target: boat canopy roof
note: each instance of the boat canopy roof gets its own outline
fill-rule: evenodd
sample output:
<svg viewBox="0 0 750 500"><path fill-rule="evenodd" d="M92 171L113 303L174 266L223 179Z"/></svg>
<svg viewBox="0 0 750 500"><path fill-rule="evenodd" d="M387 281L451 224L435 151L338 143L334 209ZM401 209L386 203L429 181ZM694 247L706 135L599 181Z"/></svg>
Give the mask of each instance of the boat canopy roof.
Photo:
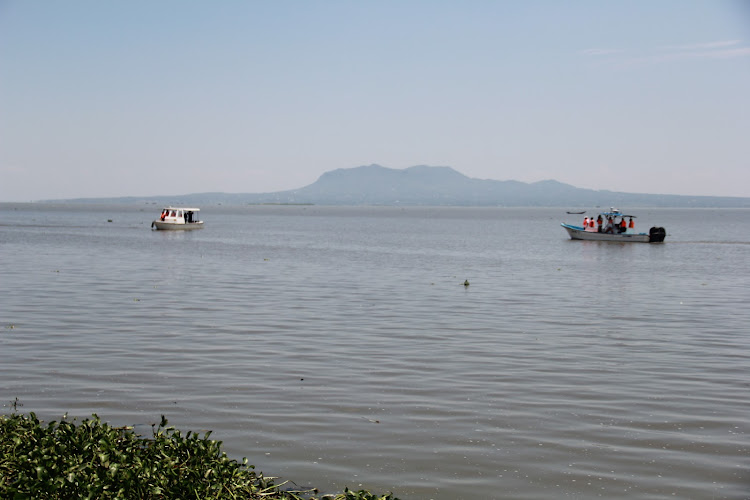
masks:
<svg viewBox="0 0 750 500"><path fill-rule="evenodd" d="M201 211L199 210L201 209L197 208L179 207L167 206L169 207L164 207L163 210L180 210L188 212L190 211L194 212Z"/></svg>
<svg viewBox="0 0 750 500"><path fill-rule="evenodd" d="M634 215L630 215L622 213L621 211L612 207L611 207L609 211L601 212L600 215L607 217L623 217L636 218L636 216Z"/></svg>
<svg viewBox="0 0 750 500"><path fill-rule="evenodd" d="M636 218L636 216L634 215L630 215L619 212L602 212L601 215L607 217L621 217L632 218Z"/></svg>

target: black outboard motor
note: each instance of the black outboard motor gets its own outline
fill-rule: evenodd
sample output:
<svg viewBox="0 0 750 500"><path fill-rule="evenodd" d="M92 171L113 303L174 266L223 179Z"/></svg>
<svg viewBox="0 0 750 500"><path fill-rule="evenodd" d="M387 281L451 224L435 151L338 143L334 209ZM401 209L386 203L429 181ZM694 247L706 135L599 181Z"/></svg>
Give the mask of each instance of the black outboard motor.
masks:
<svg viewBox="0 0 750 500"><path fill-rule="evenodd" d="M663 242L666 236L666 230L662 227L651 227L649 231L649 242L652 243Z"/></svg>

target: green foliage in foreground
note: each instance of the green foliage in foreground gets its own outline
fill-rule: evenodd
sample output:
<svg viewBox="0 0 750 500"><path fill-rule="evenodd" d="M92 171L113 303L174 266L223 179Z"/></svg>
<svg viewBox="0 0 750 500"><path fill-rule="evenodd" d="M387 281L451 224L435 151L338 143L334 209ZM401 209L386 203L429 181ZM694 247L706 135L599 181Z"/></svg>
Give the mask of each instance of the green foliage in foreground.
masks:
<svg viewBox="0 0 750 500"><path fill-rule="evenodd" d="M110 427L96 416L84 420L78 425L65 419L43 425L32 412L27 416L16 413L9 416L0 416L0 499L36 498L53 499L85 498L90 499L243 499L291 500L315 499L316 490L296 491L281 488L286 484L274 485L273 478L266 478L244 459L242 463L229 459L221 449L221 442L209 439L210 431L203 436L189 432L184 436L172 427L168 427L164 416L158 426L153 424L153 438L141 438L129 428ZM377 496L365 491L355 492L345 489L343 493L323 496L319 500L397 500L391 495Z"/></svg>

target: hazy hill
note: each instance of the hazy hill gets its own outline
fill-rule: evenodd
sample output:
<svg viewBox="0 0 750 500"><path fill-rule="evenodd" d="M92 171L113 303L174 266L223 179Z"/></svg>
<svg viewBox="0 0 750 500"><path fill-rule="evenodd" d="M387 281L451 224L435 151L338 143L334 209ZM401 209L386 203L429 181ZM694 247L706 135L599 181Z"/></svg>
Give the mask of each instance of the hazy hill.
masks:
<svg viewBox="0 0 750 500"><path fill-rule="evenodd" d="M66 200L78 202L154 202L160 204L186 204L202 206L216 204L258 204L263 203L337 205L377 205L530 206L581 207L585 208L617 206L742 207L750 207L750 198L640 194L584 189L551 180L529 183L470 178L449 167L416 166L405 169L393 169L375 165L327 171L314 183L296 190L257 194L203 193L175 196L133 197L111 199Z"/></svg>

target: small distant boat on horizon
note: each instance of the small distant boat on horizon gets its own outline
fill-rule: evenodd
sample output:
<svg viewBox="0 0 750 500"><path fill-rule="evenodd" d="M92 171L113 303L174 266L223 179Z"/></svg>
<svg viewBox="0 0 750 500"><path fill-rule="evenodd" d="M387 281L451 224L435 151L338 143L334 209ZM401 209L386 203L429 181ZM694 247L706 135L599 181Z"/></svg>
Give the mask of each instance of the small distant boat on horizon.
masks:
<svg viewBox="0 0 750 500"><path fill-rule="evenodd" d="M199 208L173 207L170 206L163 209L160 215L159 219L153 221L151 227L160 230L186 230L199 229L203 227L203 221L199 220L198 216Z"/></svg>
<svg viewBox="0 0 750 500"><path fill-rule="evenodd" d="M585 211L568 211L565 213L570 214L583 214L587 211L583 210Z"/></svg>
<svg viewBox="0 0 750 500"><path fill-rule="evenodd" d="M571 239L576 240L619 242L660 243L664 241L667 233L663 227L651 227L648 233L636 233L632 225L632 220L637 216L625 214L614 208L610 208L610 211L602 212L599 214L602 218L603 224L589 225L587 227L561 223L561 225L568 233ZM627 217L631 222L628 224L623 223ZM618 224L614 219L618 217L622 218Z"/></svg>

